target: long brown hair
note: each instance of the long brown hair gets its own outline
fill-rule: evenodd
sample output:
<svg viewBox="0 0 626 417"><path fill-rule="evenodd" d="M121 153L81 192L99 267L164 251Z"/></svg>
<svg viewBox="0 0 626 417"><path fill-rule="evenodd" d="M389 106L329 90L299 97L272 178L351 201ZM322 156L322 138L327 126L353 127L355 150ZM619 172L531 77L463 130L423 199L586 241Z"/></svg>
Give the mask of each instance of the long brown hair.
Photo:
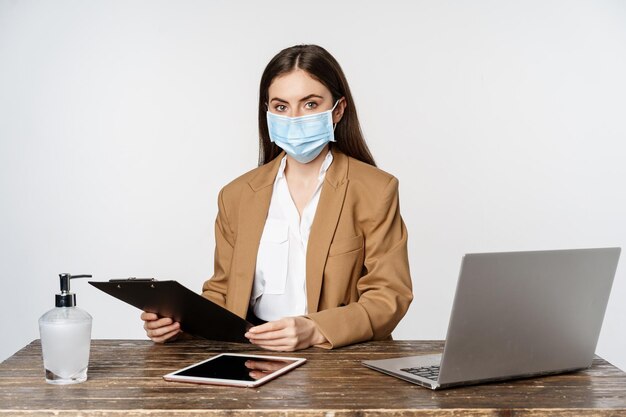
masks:
<svg viewBox="0 0 626 417"><path fill-rule="evenodd" d="M335 141L331 144L345 154L368 164L376 166L373 158L364 140L358 119L355 105L345 76L339 64L332 55L323 48L316 45L297 45L280 51L268 64L263 73L260 84L258 119L259 125L259 166L272 161L282 150L270 140L266 117L269 87L275 78L297 69L303 70L320 82L330 90L334 102L344 97L346 102L346 107L342 118L335 128Z"/></svg>

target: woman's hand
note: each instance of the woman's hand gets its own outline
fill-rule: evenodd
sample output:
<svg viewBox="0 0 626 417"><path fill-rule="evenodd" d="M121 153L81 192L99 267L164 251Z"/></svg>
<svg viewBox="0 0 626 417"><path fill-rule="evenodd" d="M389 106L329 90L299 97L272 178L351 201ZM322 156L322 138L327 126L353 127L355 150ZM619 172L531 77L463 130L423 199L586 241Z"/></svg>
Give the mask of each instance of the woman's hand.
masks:
<svg viewBox="0 0 626 417"><path fill-rule="evenodd" d="M179 323L174 321L170 318L160 318L154 313L143 312L140 317L144 322L144 328L148 337L153 341L157 343L163 343L170 340L175 340L176 336L181 332Z"/></svg>
<svg viewBox="0 0 626 417"><path fill-rule="evenodd" d="M303 349L328 341L319 330L315 322L307 318L299 316L300 317L289 317L266 323L262 325L251 328L244 336L252 343L269 350L282 351L291 351Z"/></svg>

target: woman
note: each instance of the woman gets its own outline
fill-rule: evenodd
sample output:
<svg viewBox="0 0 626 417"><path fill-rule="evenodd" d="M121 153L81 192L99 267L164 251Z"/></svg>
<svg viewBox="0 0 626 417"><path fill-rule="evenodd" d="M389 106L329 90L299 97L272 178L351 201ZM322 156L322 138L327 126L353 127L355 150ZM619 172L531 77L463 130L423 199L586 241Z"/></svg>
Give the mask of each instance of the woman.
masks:
<svg viewBox="0 0 626 417"><path fill-rule="evenodd" d="M299 45L281 51L270 61L261 78L259 104L260 166L236 179L220 191L215 229L216 243L214 276L203 285L203 296L258 325L250 329L245 335L252 343L269 350L291 351L314 346L333 348L364 341L387 339L407 310L413 297L407 252L407 231L399 213L398 180L377 168L362 136L354 103L345 77L337 61L323 48L313 45ZM180 333L180 324L144 311L142 317L147 334L155 343L171 340Z"/></svg>

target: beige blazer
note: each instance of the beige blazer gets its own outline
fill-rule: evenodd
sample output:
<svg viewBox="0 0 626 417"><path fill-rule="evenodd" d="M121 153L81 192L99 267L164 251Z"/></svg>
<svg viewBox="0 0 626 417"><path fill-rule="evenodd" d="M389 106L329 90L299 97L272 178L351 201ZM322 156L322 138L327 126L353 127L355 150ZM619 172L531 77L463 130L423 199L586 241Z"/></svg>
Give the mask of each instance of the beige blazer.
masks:
<svg viewBox="0 0 626 417"><path fill-rule="evenodd" d="M333 348L364 341L387 339L407 310L412 298L412 287L407 252L407 231L399 212L398 180L386 172L347 156L333 148L333 162L327 171L309 238L306 262L307 317L314 321L329 342L322 347ZM284 152L276 159L243 175L224 187L219 194L217 219L215 225L216 244L213 277L203 284L203 296L246 318L252 290L258 248L268 212L275 178Z"/></svg>

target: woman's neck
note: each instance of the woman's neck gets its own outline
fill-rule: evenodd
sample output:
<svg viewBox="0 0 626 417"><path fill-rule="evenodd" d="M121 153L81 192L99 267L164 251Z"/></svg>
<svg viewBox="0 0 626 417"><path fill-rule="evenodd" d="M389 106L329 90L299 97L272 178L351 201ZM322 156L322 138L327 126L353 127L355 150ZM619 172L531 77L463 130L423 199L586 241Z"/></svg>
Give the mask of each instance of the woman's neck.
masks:
<svg viewBox="0 0 626 417"><path fill-rule="evenodd" d="M329 149L329 145L326 145L317 157L309 163L301 163L297 161L289 156L287 156L287 161L285 169L285 176L289 179L296 179L300 181L304 180L306 183L310 180L317 180L322 164L323 164Z"/></svg>
<svg viewBox="0 0 626 417"><path fill-rule="evenodd" d="M319 184L319 172L328 152L329 148L327 144L322 151L315 159L308 163L304 164L300 163L287 155L287 161L284 173L291 197L298 211L300 220L302 217L302 213L314 194Z"/></svg>

